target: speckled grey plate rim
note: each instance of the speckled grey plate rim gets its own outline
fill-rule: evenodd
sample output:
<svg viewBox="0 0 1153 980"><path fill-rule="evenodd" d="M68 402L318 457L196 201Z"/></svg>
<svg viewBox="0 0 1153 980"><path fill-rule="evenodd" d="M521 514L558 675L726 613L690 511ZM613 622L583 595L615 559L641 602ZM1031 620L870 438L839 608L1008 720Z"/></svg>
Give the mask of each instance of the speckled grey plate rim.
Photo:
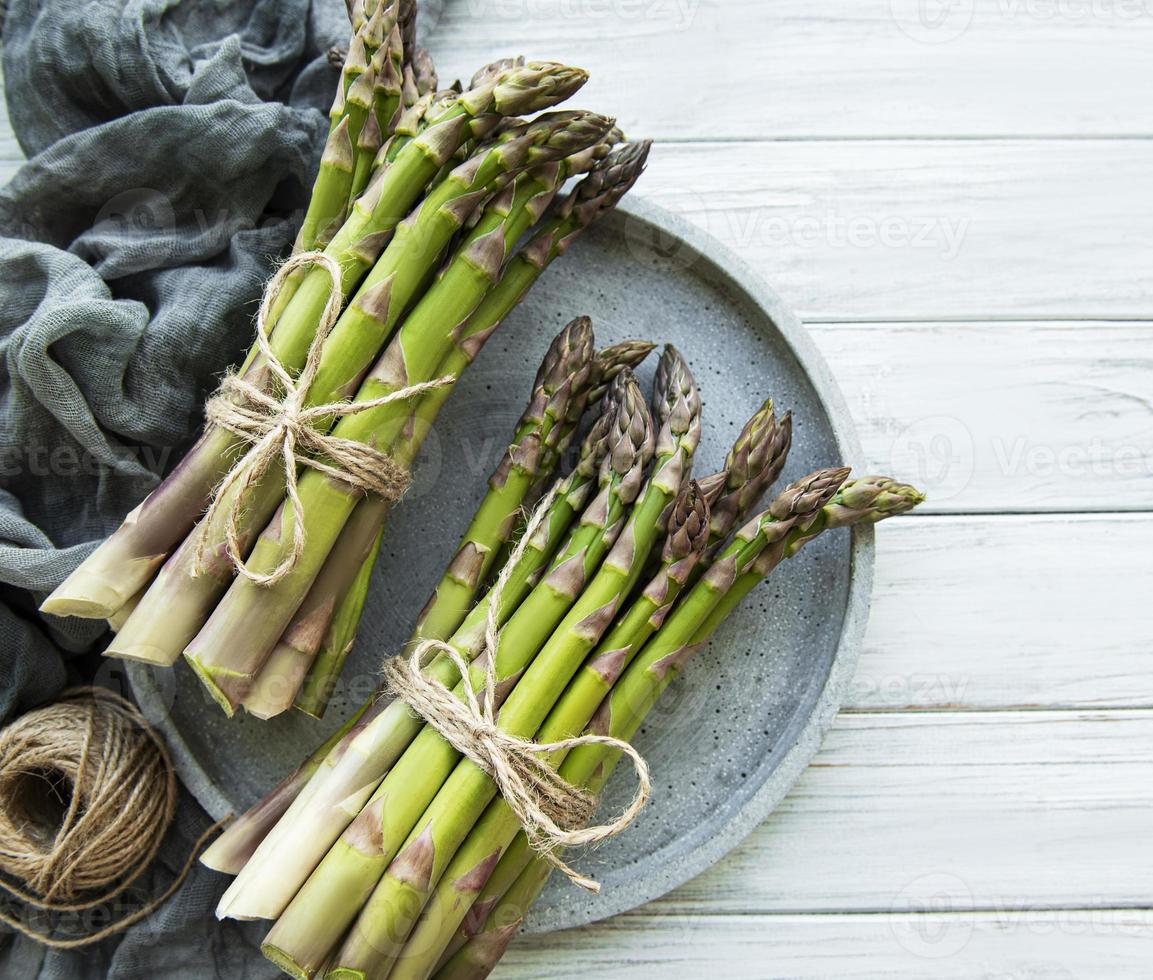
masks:
<svg viewBox="0 0 1153 980"><path fill-rule="evenodd" d="M735 847L778 806L817 752L822 739L839 710L853 678L867 622L873 577L874 541L872 527L854 527L851 539L849 589L839 642L822 690L795 740L762 785L687 857L665 863L663 872L598 897L593 915L574 906L557 909L554 915L527 923L530 932L548 932L583 925L622 913L660 897L706 870ZM679 263L687 259L696 267L710 268L732 288L742 293L767 316L803 370L825 410L843 463L858 466L863 456L845 400L824 359L798 319L779 296L747 263L708 233L645 199L629 198L617 207L625 218L623 231L626 235L648 228L676 242ZM127 663L128 679L144 716L164 733L180 779L213 819L222 819L233 810L230 803L194 756L185 738L173 722L153 671L144 664Z"/></svg>

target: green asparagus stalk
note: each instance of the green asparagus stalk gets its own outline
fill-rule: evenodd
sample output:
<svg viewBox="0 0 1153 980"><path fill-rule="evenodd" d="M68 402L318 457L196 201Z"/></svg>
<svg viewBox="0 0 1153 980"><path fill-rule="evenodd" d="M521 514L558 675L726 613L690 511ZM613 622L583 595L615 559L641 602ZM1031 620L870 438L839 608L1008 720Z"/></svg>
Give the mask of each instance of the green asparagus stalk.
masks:
<svg viewBox="0 0 1153 980"><path fill-rule="evenodd" d="M335 612L309 667L308 671L294 699L293 706L305 714L317 719L322 719L334 694L346 660L355 642L374 567L379 554L382 526L368 557L361 566L351 586L338 601ZM387 507L381 523L387 518Z"/></svg>
<svg viewBox="0 0 1153 980"><path fill-rule="evenodd" d="M489 481L489 490L464 534L462 542L417 622L415 639L444 638L458 626L473 603L478 589L491 572L501 545L507 542L530 485L542 474L542 457L556 440L551 437L557 425L565 420L573 401L582 401L592 368L592 327L588 317L578 317L565 327L552 344L536 376L532 396L518 424L511 443Z"/></svg>
<svg viewBox="0 0 1153 980"><path fill-rule="evenodd" d="M515 884L528 867L535 866L533 849L524 834L518 832L513 841L504 851L492 872L481 887L479 895L469 903L461 924L441 954L434 975L466 975L463 971L476 969L484 963L496 964L523 921L523 911L516 899ZM438 939L429 939L430 931L435 929L437 935L448 930L442 922L444 898L440 894L445 885L443 881L417 928L419 934L410 945L415 950L415 942L425 938L430 954L435 954L432 944ZM498 937L501 925L510 927L506 938L501 945ZM466 952L457 959L457 952L467 948ZM529 898L524 905L526 909L533 899ZM450 969L449 963L455 960L456 965ZM499 943L499 953L492 948ZM424 919L432 920L426 927Z"/></svg>
<svg viewBox="0 0 1153 980"><path fill-rule="evenodd" d="M383 65L374 53L381 43L387 25L396 21L396 5L382 3L355 33L342 62L342 74L330 112L330 142L335 138L338 128L344 135L335 149L339 154L339 165L326 167L323 158L307 211L294 247L294 254L327 246L366 187L367 175L361 162L366 146L375 142L379 146L381 133L365 126L364 100L371 98L373 102L382 83L379 74ZM307 268L298 268L285 278L270 312L271 323L276 323L308 272Z"/></svg>
<svg viewBox="0 0 1153 980"><path fill-rule="evenodd" d="M458 90L446 90L441 92L418 94L412 104L404 106L393 128L392 134L383 144L377 154L373 167L374 175L397 159L402 149L425 129L431 119L436 117L440 106L450 102L460 94ZM487 120L484 125L486 127L490 124ZM469 145L467 140L462 146Z"/></svg>
<svg viewBox="0 0 1153 980"><path fill-rule="evenodd" d="M712 527L709 557L717 553L736 526L740 524L755 510L766 491L778 478L787 458L792 436L792 415L788 413L778 422L771 397L748 420L727 455L724 470L726 477L725 487L714 503L711 514Z"/></svg>
<svg viewBox="0 0 1153 980"><path fill-rule="evenodd" d="M377 532L368 556L359 569L353 582L336 607L336 611L324 634L320 647L313 657L307 672L293 700L293 706L313 718L323 718L346 660L354 644L380 546L384 527Z"/></svg>
<svg viewBox="0 0 1153 980"><path fill-rule="evenodd" d="M431 90L436 87L436 75L427 52L414 52L412 66L405 66L406 54L398 25L393 24L382 44L374 56L375 82L373 109L376 127L384 140L391 136L404 108L404 87L407 67L413 80L412 89L416 90L415 74L418 65L422 75L421 83ZM376 152L368 161L370 168Z"/></svg>
<svg viewBox="0 0 1153 980"><path fill-rule="evenodd" d="M263 839L285 813L323 763L343 740L371 719L374 702L367 702L288 776L256 804L229 825L202 853L199 859L202 864L219 872L235 875L241 871Z"/></svg>
<svg viewBox="0 0 1153 980"><path fill-rule="evenodd" d="M324 252L342 266L342 294L350 294L372 263L394 228L460 143L471 137L470 123L497 113L517 114L534 111L562 101L584 83L585 73L559 65L533 64L504 73L482 88L465 93L443 106L426 129L402 148L396 159L363 194ZM238 443L228 432L211 427L164 482L127 516L119 529L96 549L44 602L42 610L53 615L105 618L114 613L150 579L174 547L187 536L203 511L214 488L229 467ZM318 269L305 278L280 316L272 340L273 351L290 371L301 368L332 287L327 271ZM328 388L315 385L310 393L313 404L323 403L343 391L364 365L356 355L344 362L343 343L352 339L334 335L324 349L329 353ZM260 379L266 377L254 348L244 366Z"/></svg>
<svg viewBox="0 0 1153 980"><path fill-rule="evenodd" d="M387 507L382 498L368 497L361 500L346 524L307 597L241 701L248 712L261 719L271 718L291 707L332 622L339 597L349 590L376 551Z"/></svg>
<svg viewBox="0 0 1153 980"><path fill-rule="evenodd" d="M344 220L353 183L354 155L347 119L342 117L329 135L321 159L318 174L304 219L294 247L294 252L305 252L328 244ZM287 296L283 305L287 305Z"/></svg>
<svg viewBox="0 0 1153 980"><path fill-rule="evenodd" d="M383 142L383 138L375 112L370 107L356 139L353 175L349 189L349 204L353 203L363 193L369 182L373 171L373 164Z"/></svg>
<svg viewBox="0 0 1153 980"><path fill-rule="evenodd" d="M479 980L488 976L503 957L523 922L522 908L527 909L543 887L543 882L538 886L530 881L522 885L518 881L519 888L510 891L508 900L503 901L496 919L504 920L486 926L462 944L454 954L438 967L433 975L438 980ZM536 872L536 864L529 867Z"/></svg>
<svg viewBox="0 0 1153 980"><path fill-rule="evenodd" d="M423 724L402 702L394 702L352 742L317 783L317 805L302 805L289 812L257 856L262 859L246 868L221 899L217 916L276 918L337 839L359 813L382 779L422 730ZM633 467L643 465L651 448L647 434L647 411L633 384L628 399L617 406L603 441L605 452L599 467L599 492L584 508L578 527L559 554L552 558L535 608L548 607L550 594L556 596L555 606L563 601L559 591L598 562L611 542L606 530L619 523L627 502L627 479ZM449 642L470 660L484 649L484 611L479 622L467 620ZM444 659L431 663L426 673L447 686L458 682L451 661ZM535 622L532 616L523 617L513 635L548 635L548 621ZM496 611L498 624L509 628L507 620L525 604L515 604L506 592ZM560 532L551 526L552 507L539 525L557 536ZM553 620L564 614L545 608ZM534 556L539 559L549 546L543 546ZM526 548L525 565L531 560Z"/></svg>
<svg viewBox="0 0 1153 980"><path fill-rule="evenodd" d="M645 340L629 339L603 348L597 352L595 370L596 383L588 390L588 404L595 404L603 397L612 381L625 369L635 370L655 348L656 344Z"/></svg>
<svg viewBox="0 0 1153 980"><path fill-rule="evenodd" d="M337 343L345 359L341 370L349 371L355 358L360 365L392 330L435 255L462 221L459 205L475 206L479 191L495 176L592 140L605 124L598 116L559 113L543 118L512 138L500 142L459 169L461 174L443 183L400 228L357 297L341 316L324 350ZM205 538L211 559L206 569L196 567L201 537L186 541L167 564L138 610L118 636L108 653L155 663L171 663L197 636L217 601L233 579L233 566L224 548L231 494L225 494L213 519L203 523L197 533ZM456 315L491 283L502 258L503 227L487 239L471 241L457 253L459 259L423 299L420 310L408 318L408 333L418 332L429 319L446 314L454 319L435 322L440 331L444 322L459 323L464 317ZM273 515L284 494L284 473L278 468L268 472L248 499L241 527L242 538L249 539ZM350 431L388 445L373 428L380 410L343 418L339 434L351 439ZM310 395L318 388L327 390L340 379L332 372L326 374L324 356ZM361 397L371 398L383 393L371 377L361 385ZM430 348L441 334L435 329L421 334ZM302 596L276 625L282 632ZM273 592L239 578L266 598ZM268 655L278 635L259 651L259 660ZM382 370L390 371L388 351L382 357ZM331 530L338 533L346 512ZM291 516L284 530L291 537ZM234 698L222 698L222 703L232 705ZM212 659L205 670L212 674ZM276 539L275 524L269 537Z"/></svg>
<svg viewBox="0 0 1153 980"><path fill-rule="evenodd" d="M283 968L310 972L322 965L435 794L459 757L453 748L432 728L424 727L277 920L265 941L265 953ZM530 592L501 629L496 651L492 651L498 699L502 699L582 592L582 586L598 567L625 522L624 516L640 487L641 477L653 449L650 419L635 382L631 382L617 416L617 433L603 467L602 490L583 513L580 528L544 579ZM483 683L484 669L474 664L468 680L457 684L456 695L463 698L463 682L476 689Z"/></svg>
<svg viewBox="0 0 1153 980"><path fill-rule="evenodd" d="M580 398L573 399L569 407L569 413L563 420L551 445L547 447L541 475L526 494L526 500L536 500L548 485L547 476L566 455L571 441L587 406L600 401L612 380L627 368L632 370L639 366L656 345L650 342L638 340L627 340L607 347L597 352L592 374L592 382Z"/></svg>
<svg viewBox="0 0 1153 980"><path fill-rule="evenodd" d="M626 368L631 370L638 366L656 345L646 341L628 340L605 348L597 352L593 367L591 383L583 398L574 399L570 404L568 415L556 432L555 443L547 448L545 461L541 466L541 474L525 495L526 506L539 500L549 486L549 476L566 456L580 420L588 405L595 405L601 402L610 384ZM511 551L511 540L502 546L495 567L503 567Z"/></svg>
<svg viewBox="0 0 1153 980"><path fill-rule="evenodd" d="M341 79L330 114L331 125L329 138L303 223L293 251L300 252L326 246L367 184L368 172L360 161L375 137L372 131L350 129L348 94L351 85L369 66L370 55L374 80L373 105L377 149L382 139L391 135L400 113L401 77L404 52L396 19L395 5L381 4L377 12L354 37L345 56ZM291 276L282 291L283 301L273 312L274 318L280 314L304 274ZM435 75L426 51L417 56L426 83L429 74L435 88ZM333 157L326 166L325 156Z"/></svg>
<svg viewBox="0 0 1153 980"><path fill-rule="evenodd" d="M386 874L345 943L345 950L332 961L340 966L328 975L343 978L391 975L390 969L400 976L422 975L434 964L502 855L521 829L516 817L503 798L492 799L496 788L472 796L459 776L459 768L424 817L440 830L431 836L432 874L392 885L394 878ZM690 484L678 497L670 513L660 569L643 592L601 640L534 736L542 744L579 735L634 654L659 625L708 542L708 507L696 486ZM558 766L566 753L558 750L550 760ZM415 935L409 935L423 909ZM432 932L444 933L430 941Z"/></svg>

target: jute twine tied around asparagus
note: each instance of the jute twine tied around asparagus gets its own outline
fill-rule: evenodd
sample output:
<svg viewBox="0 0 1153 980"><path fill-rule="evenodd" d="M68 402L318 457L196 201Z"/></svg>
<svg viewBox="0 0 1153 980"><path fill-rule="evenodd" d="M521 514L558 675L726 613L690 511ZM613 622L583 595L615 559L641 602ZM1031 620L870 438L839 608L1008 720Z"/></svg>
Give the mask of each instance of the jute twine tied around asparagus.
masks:
<svg viewBox="0 0 1153 980"><path fill-rule="evenodd" d="M589 733L542 744L501 731L497 723L497 683L495 664L499 635L497 620L505 582L547 514L555 492L551 492L540 501L490 594L483 657L486 677L479 699L469 680L469 664L453 646L437 640L424 640L406 657L387 658L382 668L388 689L415 710L458 751L488 774L524 830L531 845L576 885L597 894L601 885L570 867L555 853L559 847L593 844L620 834L638 815L651 794L649 768L640 753L624 740ZM607 745L630 757L637 776L637 789L631 802L611 822L587 827L596 807L596 797L566 781L542 755L592 744ZM463 702L444 685L426 676L423 668L439 653L451 658L462 679L465 696Z"/></svg>
<svg viewBox="0 0 1153 980"><path fill-rule="evenodd" d="M341 265L320 251L296 253L281 266L265 288L256 322L256 342L261 355L284 393L278 397L234 372L228 373L206 405L207 419L249 445L217 487L201 527L208 529L217 513L226 505L226 554L239 573L258 585L273 586L289 574L299 561L304 549L303 506L299 496L297 470L300 465L315 469L360 490L394 502L406 491L411 479L409 472L385 453L358 442L331 435L314 427L315 422L359 414L454 383L451 376L414 384L378 398L355 401L342 400L311 406L306 405L308 393L320 366L323 344L342 313ZM269 320L271 311L289 275L312 264L325 269L333 284L302 370L295 379L272 350ZM287 496L293 510L292 551L269 573L257 573L246 565L239 527L246 499L278 457L283 459ZM196 570L204 570L208 548L208 534L200 534L196 554Z"/></svg>
<svg viewBox="0 0 1153 980"><path fill-rule="evenodd" d="M111 692L97 688L79 688L65 692L61 701L22 715L0 733L0 887L24 906L43 914L79 913L115 900L150 865L173 818L178 797L175 774L165 744L133 705ZM84 946L126 929L156 910L183 883L203 842L220 827L217 822L200 837L174 881L156 897L92 933L64 939L3 911L0 922L46 945L64 950Z"/></svg>

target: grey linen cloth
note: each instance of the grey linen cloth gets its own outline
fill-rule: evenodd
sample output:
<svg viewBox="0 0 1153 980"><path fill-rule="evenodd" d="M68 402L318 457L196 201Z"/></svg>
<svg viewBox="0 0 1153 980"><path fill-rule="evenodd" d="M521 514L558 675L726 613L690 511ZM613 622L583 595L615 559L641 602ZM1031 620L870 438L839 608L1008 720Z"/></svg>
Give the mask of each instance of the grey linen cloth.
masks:
<svg viewBox="0 0 1153 980"><path fill-rule="evenodd" d="M36 606L157 482L201 428L203 397L221 371L247 348L260 286L292 240L320 154L337 73L324 59L330 45L347 42L348 24L341 0L10 0L2 14L3 67L11 124L28 159L0 198L0 722L50 698L66 685L116 677L115 665L98 657L102 623L40 617ZM0 930L0 976L16 978L270 977L278 974L257 951L263 927L216 922L211 910L228 880L199 867L158 913L123 934L77 952L48 951L28 940ZM117 907L58 921L61 935L86 934L170 882L208 820L187 794L157 865Z"/></svg>

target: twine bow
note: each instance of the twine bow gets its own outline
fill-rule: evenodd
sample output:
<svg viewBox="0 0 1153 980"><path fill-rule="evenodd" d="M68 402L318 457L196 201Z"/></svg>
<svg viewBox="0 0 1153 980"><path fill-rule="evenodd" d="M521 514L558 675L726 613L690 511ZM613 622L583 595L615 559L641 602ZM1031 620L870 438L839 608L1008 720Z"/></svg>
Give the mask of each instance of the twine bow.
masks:
<svg viewBox="0 0 1153 980"><path fill-rule="evenodd" d="M341 438L316 428L314 423L361 413L454 383L452 376L414 384L377 398L350 402L346 400L306 406L307 396L319 369L323 345L340 316L342 303L342 267L325 253L313 251L295 254L281 266L266 287L256 321L256 341L259 352L284 393L280 398L232 371L226 375L206 406L207 421L224 429L249 446L218 485L203 521L195 558L197 572L204 572L209 542L208 530L226 507L226 553L238 572L256 584L272 587L290 573L300 559L305 546L304 507L299 495L297 470L300 464L328 475L366 493L373 493L393 502L407 489L411 475L387 454L353 440ZM332 287L300 375L294 378L272 349L269 330L270 312L288 276L307 265L318 265L330 275ZM240 522L246 500L278 456L283 459L287 496L293 511L291 552L269 573L255 572L245 564Z"/></svg>
<svg viewBox="0 0 1153 980"><path fill-rule="evenodd" d="M454 647L438 640L423 640L409 656L386 659L383 670L388 687L439 732L454 748L488 774L525 831L531 845L577 886L599 894L600 883L577 872L556 854L557 847L593 844L618 835L635 819L649 798L651 786L647 764L639 752L624 740L589 733L544 744L510 734L498 728L495 659L499 636L497 621L501 597L510 572L547 513L553 492L541 501L492 590L486 625L485 678L479 698L469 679L470 665ZM612 822L587 827L595 810L596 798L566 781L547 759L546 754L593 744L606 745L630 756L639 784L632 800ZM464 682L464 701L423 671L437 653L450 657Z"/></svg>

